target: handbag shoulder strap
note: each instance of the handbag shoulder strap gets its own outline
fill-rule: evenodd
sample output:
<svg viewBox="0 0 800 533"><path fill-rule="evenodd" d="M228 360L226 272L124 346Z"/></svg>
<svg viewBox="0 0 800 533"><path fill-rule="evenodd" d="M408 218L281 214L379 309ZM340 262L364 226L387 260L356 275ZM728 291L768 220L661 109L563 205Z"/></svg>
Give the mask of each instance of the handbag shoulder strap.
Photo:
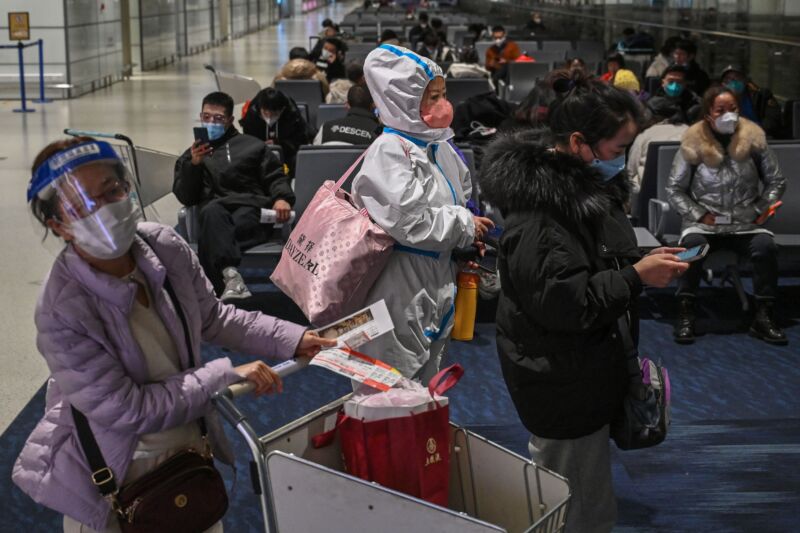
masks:
<svg viewBox="0 0 800 533"><path fill-rule="evenodd" d="M92 472L91 477L93 483L103 497L113 496L119 491L113 473L106 463L86 416L73 406L70 406L80 444ZM187 321L177 296L167 276L164 281L164 287L173 305L181 323L184 334L191 368L195 367L195 359ZM200 418L198 421L203 438L207 435L207 427L204 418ZM152 247L143 234L139 234L143 241L152 249Z"/></svg>
<svg viewBox="0 0 800 533"><path fill-rule="evenodd" d="M334 190L339 190L362 161L364 158L368 150L367 147L360 155L350 167L345 172L340 179L336 182Z"/></svg>

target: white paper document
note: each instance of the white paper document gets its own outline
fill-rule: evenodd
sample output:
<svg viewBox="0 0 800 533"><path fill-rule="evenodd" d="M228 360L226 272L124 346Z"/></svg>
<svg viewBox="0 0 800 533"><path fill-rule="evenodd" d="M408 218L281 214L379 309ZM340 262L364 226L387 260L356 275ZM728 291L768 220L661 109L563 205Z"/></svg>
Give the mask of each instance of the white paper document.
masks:
<svg viewBox="0 0 800 533"><path fill-rule="evenodd" d="M337 348L347 348L354 349L379 336L393 330L393 324L384 300L381 300L373 304L331 324L318 329L316 333L325 339L338 339Z"/></svg>
<svg viewBox="0 0 800 533"><path fill-rule="evenodd" d="M276 224L277 218L277 212L272 209L265 209L261 208L260 222L263 224L275 224L275 227L282 227L283 223ZM296 215L295 211L293 209L290 213L290 217L288 221L289 224L293 223L295 219Z"/></svg>
<svg viewBox="0 0 800 533"><path fill-rule="evenodd" d="M311 360L310 365L319 366L351 379L382 391L386 391L392 388L402 377L399 371L380 361L350 349L342 349L334 348L323 350Z"/></svg>

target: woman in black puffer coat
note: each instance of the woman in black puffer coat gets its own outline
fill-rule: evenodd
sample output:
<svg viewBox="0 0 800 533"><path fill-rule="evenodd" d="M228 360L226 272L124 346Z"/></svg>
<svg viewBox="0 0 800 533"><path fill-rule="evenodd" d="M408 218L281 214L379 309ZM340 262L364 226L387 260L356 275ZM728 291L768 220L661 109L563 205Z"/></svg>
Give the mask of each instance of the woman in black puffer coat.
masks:
<svg viewBox="0 0 800 533"><path fill-rule="evenodd" d="M616 519L616 505L611 484L609 424L620 411L627 388L626 354L618 321L622 317L634 343L638 336L637 298L645 284L663 287L687 268L674 254L678 249L659 249L642 259L625 208L629 195L624 159L625 150L637 133L640 116L636 102L627 94L606 85L585 80L577 71L572 81L574 89L550 112L550 130L523 131L502 138L489 147L481 172L482 198L501 210L505 218L505 232L500 243L500 272L502 288L497 317L497 345L504 377L522 422L532 433L530 448L535 461L567 477L572 494L566 532L610 531Z"/></svg>

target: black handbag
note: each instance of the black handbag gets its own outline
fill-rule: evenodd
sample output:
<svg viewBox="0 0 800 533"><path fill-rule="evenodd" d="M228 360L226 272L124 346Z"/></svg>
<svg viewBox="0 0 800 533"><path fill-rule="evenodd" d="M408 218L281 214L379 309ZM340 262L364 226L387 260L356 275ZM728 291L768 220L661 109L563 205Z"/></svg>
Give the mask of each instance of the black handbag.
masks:
<svg viewBox="0 0 800 533"><path fill-rule="evenodd" d="M229 501L223 479L213 463L213 458L207 440L207 428L204 418L198 419L205 450L188 449L179 452L154 469L128 485L118 488L113 471L106 464L86 417L72 406L72 413L80 443L90 467L92 482L104 498L108 500L119 521L120 529L127 533L166 531L177 533L195 533L205 531L221 519L227 510ZM164 285L182 325L189 355L190 367L196 366L186 318L168 278L165 278Z"/></svg>
<svg viewBox="0 0 800 533"><path fill-rule="evenodd" d="M626 364L630 381L628 390L620 413L610 426L610 434L619 449L627 450L651 447L659 444L665 440L670 423L670 383L667 369L646 358L639 358L625 314L618 320L618 327L626 353Z"/></svg>

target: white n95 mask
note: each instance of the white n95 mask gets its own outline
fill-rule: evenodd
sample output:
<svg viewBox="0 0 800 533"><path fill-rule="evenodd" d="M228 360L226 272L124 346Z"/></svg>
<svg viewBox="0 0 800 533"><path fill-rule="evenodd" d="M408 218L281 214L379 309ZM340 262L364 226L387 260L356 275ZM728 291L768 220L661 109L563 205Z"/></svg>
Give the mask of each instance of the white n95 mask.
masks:
<svg viewBox="0 0 800 533"><path fill-rule="evenodd" d="M69 224L69 231L73 237L73 243L92 257L105 260L114 259L120 257L129 251L134 240L140 216L139 211L129 197L117 202L105 205L89 216L74 221Z"/></svg>
<svg viewBox="0 0 800 533"><path fill-rule="evenodd" d="M714 122L715 128L720 134L732 134L735 132L739 117L738 113L734 112L728 112L716 118Z"/></svg>

